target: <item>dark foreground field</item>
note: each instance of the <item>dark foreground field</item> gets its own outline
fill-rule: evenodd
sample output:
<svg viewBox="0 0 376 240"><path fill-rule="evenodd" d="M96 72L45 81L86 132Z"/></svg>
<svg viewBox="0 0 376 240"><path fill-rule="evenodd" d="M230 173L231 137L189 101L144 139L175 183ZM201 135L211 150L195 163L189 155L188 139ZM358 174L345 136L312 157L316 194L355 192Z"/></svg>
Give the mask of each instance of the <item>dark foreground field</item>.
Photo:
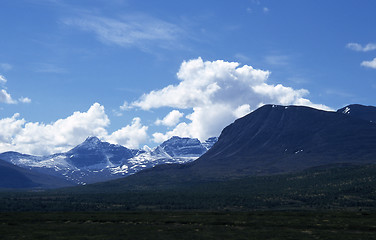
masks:
<svg viewBox="0 0 376 240"><path fill-rule="evenodd" d="M154 212L84 213L0 213L0 239L107 239L222 239L347 239L376 239L376 215L362 212L337 212L333 211L319 212L284 212L257 211L253 212Z"/></svg>
<svg viewBox="0 0 376 240"><path fill-rule="evenodd" d="M140 181L131 177L110 182L74 188L46 191L11 191L0 192L0 240L9 239L137 239L259 239L376 239L376 164L367 166L351 166L339 168L325 168L313 169L297 173L269 176L255 176L225 181L190 181L180 182L167 177L144 178Z"/></svg>

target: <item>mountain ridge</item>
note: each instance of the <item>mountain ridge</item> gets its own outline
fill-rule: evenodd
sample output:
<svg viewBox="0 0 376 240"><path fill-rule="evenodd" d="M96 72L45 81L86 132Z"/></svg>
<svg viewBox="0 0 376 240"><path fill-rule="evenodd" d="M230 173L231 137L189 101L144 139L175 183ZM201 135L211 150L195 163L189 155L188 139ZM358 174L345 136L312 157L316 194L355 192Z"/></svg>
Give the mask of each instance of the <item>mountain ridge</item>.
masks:
<svg viewBox="0 0 376 240"><path fill-rule="evenodd" d="M147 168L160 164L183 163L193 161L203 154L210 147L214 144L216 138L211 138L202 143L197 139L174 137L166 141L157 147L148 151L140 149L129 149L123 146L102 141L95 136L91 136L80 144L65 153L60 153L44 156L36 156L14 152L5 152L0 154L0 158L17 166L41 173L58 177L62 176L68 180L80 184L84 184L110 180L136 173L141 170ZM166 152L173 151L174 155L170 152L171 156Z"/></svg>

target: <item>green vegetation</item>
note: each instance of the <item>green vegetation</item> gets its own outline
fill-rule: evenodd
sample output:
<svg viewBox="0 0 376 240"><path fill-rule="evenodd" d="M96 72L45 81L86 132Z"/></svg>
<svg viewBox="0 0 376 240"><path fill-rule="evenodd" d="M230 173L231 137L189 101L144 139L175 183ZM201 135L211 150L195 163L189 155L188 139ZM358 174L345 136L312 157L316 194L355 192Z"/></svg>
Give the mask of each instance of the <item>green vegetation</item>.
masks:
<svg viewBox="0 0 376 240"><path fill-rule="evenodd" d="M146 212L86 213L5 213L0 215L0 227L1 239L36 239L40 240L47 239L151 239L266 239L375 239L376 229L376 216L371 214L352 212L287 212L257 211L247 213L239 212Z"/></svg>

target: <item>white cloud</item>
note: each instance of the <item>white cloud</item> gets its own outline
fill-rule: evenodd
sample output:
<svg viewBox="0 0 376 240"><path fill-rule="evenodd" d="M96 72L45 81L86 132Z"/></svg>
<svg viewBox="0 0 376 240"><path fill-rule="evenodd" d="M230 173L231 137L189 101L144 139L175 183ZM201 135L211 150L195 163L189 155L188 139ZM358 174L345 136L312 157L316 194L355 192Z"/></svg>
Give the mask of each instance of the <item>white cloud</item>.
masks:
<svg viewBox="0 0 376 240"><path fill-rule="evenodd" d="M85 31L93 32L101 42L108 44L113 44L125 47L138 47L144 50L150 44L155 44L160 47L166 48L170 48L177 44L177 40L183 32L177 25L155 18L146 15L130 16L114 19L116 18L111 18L85 15L79 18L67 19L63 22L67 25L76 26Z"/></svg>
<svg viewBox="0 0 376 240"><path fill-rule="evenodd" d="M251 112L251 108L249 104L246 104L242 105L235 109L234 114L236 118L240 118L246 115Z"/></svg>
<svg viewBox="0 0 376 240"><path fill-rule="evenodd" d="M374 60L368 61L363 61L361 64L362 66L376 69L376 58L372 59Z"/></svg>
<svg viewBox="0 0 376 240"><path fill-rule="evenodd" d="M265 7L263 9L264 14L265 13L266 13L270 11L269 8Z"/></svg>
<svg viewBox="0 0 376 240"><path fill-rule="evenodd" d="M165 133L153 133L154 142L159 142L168 138L174 135L185 137L194 137L203 140L212 136L218 136L221 130L237 118L246 114L260 106L267 103L288 105L292 104L309 106L322 109L331 109L327 106L313 103L304 97L310 93L304 89L296 90L290 87L286 87L280 84L276 85L268 84L267 80L270 73L271 72L253 68L247 65L241 66L236 62L228 62L221 60L204 62L201 58L183 62L177 75L180 82L176 85L171 85L159 90L155 90L143 95L138 101L132 103L133 106L146 110L163 107L170 107L180 109L192 109L192 113L185 117L191 122L178 124L174 129Z"/></svg>
<svg viewBox="0 0 376 240"><path fill-rule="evenodd" d="M0 103L13 104L19 103L18 102L18 101L13 99L10 94L5 89L1 89L0 92ZM23 98L19 98L19 101L23 103L30 103L31 101L31 99L26 97L21 97ZM6 86L4 86L7 81L7 79L2 75L0 75L0 84L2 84L4 88Z"/></svg>
<svg viewBox="0 0 376 240"><path fill-rule="evenodd" d="M113 109L112 111L115 116L119 117L123 116L123 112L126 111L131 110L133 107L130 105L129 105L127 101L124 101L123 105L120 106L119 109Z"/></svg>
<svg viewBox="0 0 376 240"><path fill-rule="evenodd" d="M3 84L7 82L7 79L2 75L0 75L0 83L4 83Z"/></svg>
<svg viewBox="0 0 376 240"><path fill-rule="evenodd" d="M8 144L12 142L12 138L16 135L22 130L22 126L24 125L25 121L24 119L18 119L20 115L18 114L20 113L16 113L10 118L6 118L0 119L0 147L2 143L3 144L8 143Z"/></svg>
<svg viewBox="0 0 376 240"><path fill-rule="evenodd" d="M87 112L74 112L72 115L48 124L37 122L27 122L23 119L19 119L19 114L15 114L12 118L8 118L0 119L0 152L9 151L17 151L30 154L42 155L66 151L70 149L85 140L89 136L97 136L104 140L109 139L114 143L123 144L128 147L137 147L145 138L147 127L141 125L139 119L134 120L132 124L125 127L109 135L106 129L110 123L103 106L98 103L94 103Z"/></svg>
<svg viewBox="0 0 376 240"><path fill-rule="evenodd" d="M2 89L0 92L0 103L14 104L18 102L17 101L13 99L12 98L10 94L9 93L8 94L6 90Z"/></svg>
<svg viewBox="0 0 376 240"><path fill-rule="evenodd" d="M19 101L23 103L31 103L31 99L27 97L22 97L18 99L20 100Z"/></svg>
<svg viewBox="0 0 376 240"><path fill-rule="evenodd" d="M170 127L175 126L179 123L180 119L180 118L184 116L184 114L177 110L174 110L169 113L161 120L162 119L157 119L155 123L157 125L162 125Z"/></svg>
<svg viewBox="0 0 376 240"><path fill-rule="evenodd" d="M123 116L123 113L114 109L112 111L114 116L119 117Z"/></svg>
<svg viewBox="0 0 376 240"><path fill-rule="evenodd" d="M364 46L360 45L362 44L356 43L349 43L345 46L348 48L355 51L361 51L366 52L376 50L376 43L369 43Z"/></svg>
<svg viewBox="0 0 376 240"><path fill-rule="evenodd" d="M123 145L128 147L129 148L138 148L141 142L145 142L148 138L147 132L148 128L147 126L143 126L141 123L141 119L137 117L133 119L132 124L122 128L114 132L109 136L105 137L105 140L111 143Z"/></svg>

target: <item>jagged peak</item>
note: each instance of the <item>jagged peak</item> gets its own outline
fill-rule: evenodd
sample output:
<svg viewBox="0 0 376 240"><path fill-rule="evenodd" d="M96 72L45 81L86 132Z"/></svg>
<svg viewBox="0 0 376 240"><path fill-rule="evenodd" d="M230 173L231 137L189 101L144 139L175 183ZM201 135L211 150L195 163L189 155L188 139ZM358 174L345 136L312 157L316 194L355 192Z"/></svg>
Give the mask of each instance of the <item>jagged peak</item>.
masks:
<svg viewBox="0 0 376 240"><path fill-rule="evenodd" d="M97 143L102 141L97 137L95 136L88 136L84 142L88 142Z"/></svg>

